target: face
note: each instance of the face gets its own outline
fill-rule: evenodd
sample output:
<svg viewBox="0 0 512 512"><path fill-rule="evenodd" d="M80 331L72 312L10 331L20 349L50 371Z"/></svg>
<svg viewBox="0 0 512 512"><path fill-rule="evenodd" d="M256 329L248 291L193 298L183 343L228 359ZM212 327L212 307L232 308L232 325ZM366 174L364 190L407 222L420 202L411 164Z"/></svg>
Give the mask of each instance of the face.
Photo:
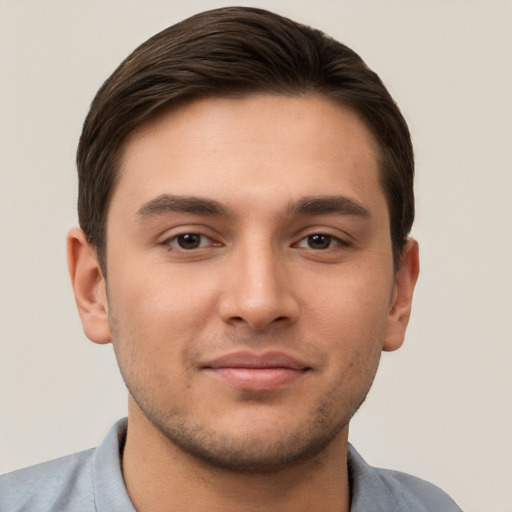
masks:
<svg viewBox="0 0 512 512"><path fill-rule="evenodd" d="M128 142L123 157L119 181L110 206L107 225L107 254L108 338L112 338L120 368L135 405L131 413L145 416L176 447L216 466L240 470L268 470L312 457L346 435L349 420L366 396L377 369L381 350L398 348L405 328L396 328L397 279L394 273L387 206L379 181L375 142L366 127L352 111L319 96L254 95L243 99L205 99L186 105L141 130Z"/></svg>

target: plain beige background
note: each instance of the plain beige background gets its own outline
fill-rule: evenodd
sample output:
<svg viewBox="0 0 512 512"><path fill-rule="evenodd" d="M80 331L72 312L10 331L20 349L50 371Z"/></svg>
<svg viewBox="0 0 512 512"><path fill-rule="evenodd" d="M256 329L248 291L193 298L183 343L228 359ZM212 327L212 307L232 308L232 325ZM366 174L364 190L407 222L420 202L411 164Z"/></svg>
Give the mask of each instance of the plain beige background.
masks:
<svg viewBox="0 0 512 512"><path fill-rule="evenodd" d="M381 75L408 119L416 147L418 215L414 233L421 243L422 270L407 342L399 352L385 355L372 392L353 422L350 438L370 463L415 473L444 487L466 511L512 512L512 364L512 232L512 3L508 1L380 1L255 1L237 3L268 8L320 28L352 47ZM125 414L126 391L120 379L110 346L94 346L83 335L67 278L64 241L67 229L75 223L76 181L73 156L86 110L98 87L129 52L150 35L191 14L227 3L211 1L105 0L72 1L0 0L0 330L0 471L5 471L97 445L113 421Z"/></svg>

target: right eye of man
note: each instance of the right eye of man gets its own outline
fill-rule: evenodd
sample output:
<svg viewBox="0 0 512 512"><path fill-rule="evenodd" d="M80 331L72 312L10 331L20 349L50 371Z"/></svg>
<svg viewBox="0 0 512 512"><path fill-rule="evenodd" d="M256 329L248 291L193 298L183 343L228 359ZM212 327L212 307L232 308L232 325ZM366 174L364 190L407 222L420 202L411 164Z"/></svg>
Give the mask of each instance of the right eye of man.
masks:
<svg viewBox="0 0 512 512"><path fill-rule="evenodd" d="M211 238L210 238L205 235L194 233L185 233L183 234L177 235L165 241L164 244L165 245L182 250L192 250L209 246L215 245Z"/></svg>

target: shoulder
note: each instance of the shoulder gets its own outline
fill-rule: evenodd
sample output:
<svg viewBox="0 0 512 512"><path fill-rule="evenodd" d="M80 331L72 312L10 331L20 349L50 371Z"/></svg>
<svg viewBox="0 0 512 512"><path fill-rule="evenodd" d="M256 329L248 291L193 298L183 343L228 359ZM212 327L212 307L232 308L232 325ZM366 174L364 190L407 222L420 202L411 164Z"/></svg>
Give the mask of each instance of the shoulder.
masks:
<svg viewBox="0 0 512 512"><path fill-rule="evenodd" d="M135 512L123 481L121 465L121 457L127 430L127 420L123 419L113 425L98 448L77 453L0 476L0 512L68 512L72 511L87 512Z"/></svg>
<svg viewBox="0 0 512 512"><path fill-rule="evenodd" d="M77 453L22 469L0 476L0 512L16 512L27 511L36 512L50 510L54 511L76 509L86 512L94 509L93 472L93 460L95 449L91 449L86 451Z"/></svg>
<svg viewBox="0 0 512 512"><path fill-rule="evenodd" d="M395 512L429 512L434 510L438 512L462 512L455 502L442 490L433 484L424 480L402 472L372 467L367 464L352 446L349 446L349 468L352 491L352 512L372 510Z"/></svg>
<svg viewBox="0 0 512 512"><path fill-rule="evenodd" d="M410 507L415 506L414 510L423 511L427 512L433 510L445 512L461 512L461 510L447 493L435 485L429 482L409 474L385 469L375 469L375 470L383 484L393 493L399 501Z"/></svg>

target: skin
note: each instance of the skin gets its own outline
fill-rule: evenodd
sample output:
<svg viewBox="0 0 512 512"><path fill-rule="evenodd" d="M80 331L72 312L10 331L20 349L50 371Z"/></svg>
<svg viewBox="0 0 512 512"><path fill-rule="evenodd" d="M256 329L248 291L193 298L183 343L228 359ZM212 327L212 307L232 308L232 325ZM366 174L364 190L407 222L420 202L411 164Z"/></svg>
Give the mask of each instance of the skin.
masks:
<svg viewBox="0 0 512 512"><path fill-rule="evenodd" d="M387 204L379 182L376 143L356 113L317 95L300 96L254 95L242 99L210 98L195 101L142 128L128 141L123 156L119 183L112 197L107 224L107 283L103 277L94 251L78 228L68 235L69 266L78 307L86 335L96 343L113 343L123 377L130 392L128 434L123 457L123 475L136 510L202 510L329 511L350 510L346 458L349 421L369 391L383 350L397 350L403 341L418 271L418 245L411 239L405 247L402 267L394 273ZM299 361L302 369L280 384L255 376L226 375L211 367L211 362L240 350L253 355L280 353Z"/></svg>

